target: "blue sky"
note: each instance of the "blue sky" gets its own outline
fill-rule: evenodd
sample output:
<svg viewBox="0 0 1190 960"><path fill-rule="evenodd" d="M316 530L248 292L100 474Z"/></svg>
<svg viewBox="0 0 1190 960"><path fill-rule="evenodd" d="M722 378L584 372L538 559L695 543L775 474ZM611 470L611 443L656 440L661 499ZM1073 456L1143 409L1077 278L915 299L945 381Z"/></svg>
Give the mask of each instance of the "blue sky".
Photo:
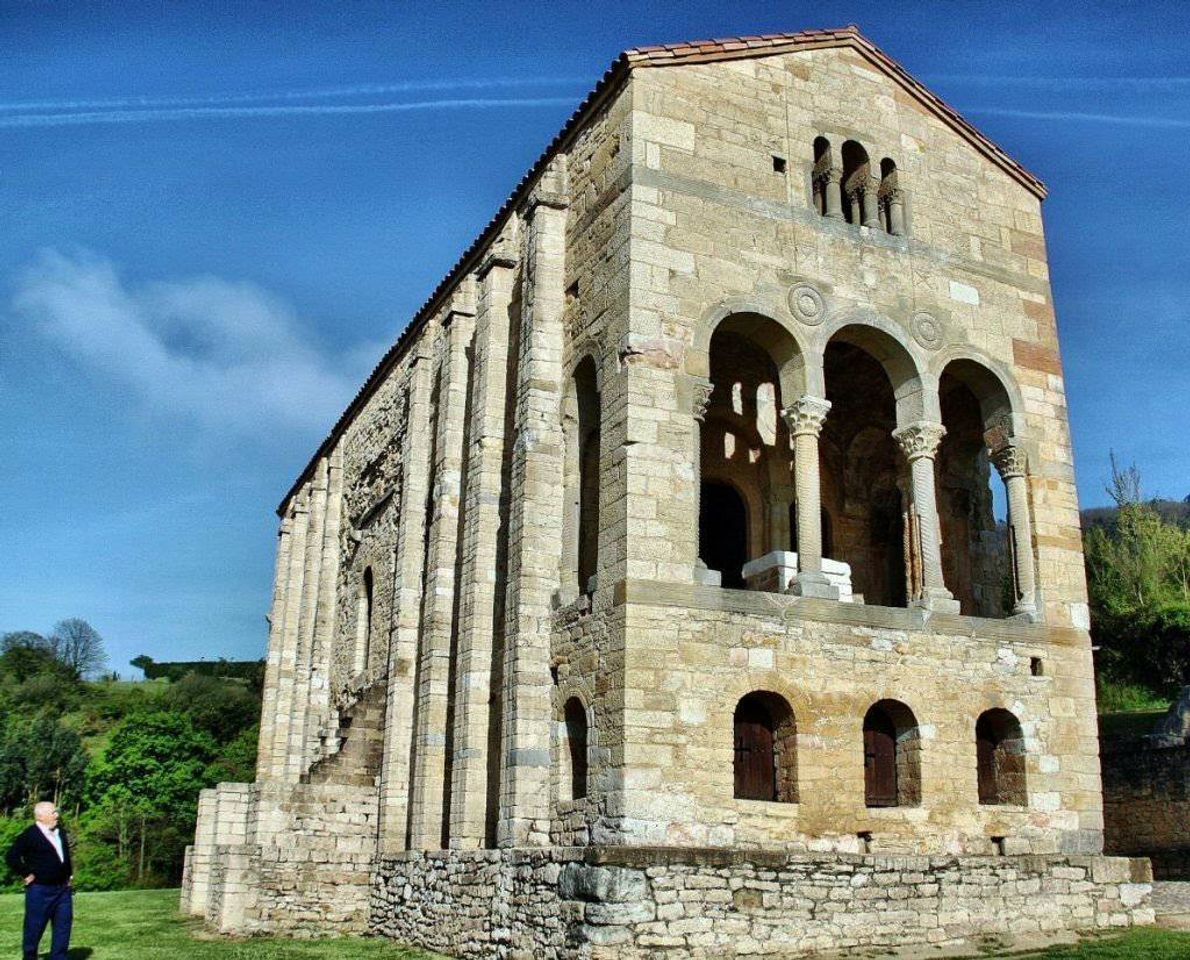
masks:
<svg viewBox="0 0 1190 960"><path fill-rule="evenodd" d="M637 44L858 23L865 33L1051 186L1045 212L1083 504L1103 504L1109 450L1141 468L1147 492L1180 498L1190 494L1190 354L1187 172L1190 168L1190 4L830 3L324 3L0 2L0 567L0 629L45 629L66 616L86 617L106 638L115 669L142 651L158 659L263 656L278 501L372 365L619 51Z"/></svg>

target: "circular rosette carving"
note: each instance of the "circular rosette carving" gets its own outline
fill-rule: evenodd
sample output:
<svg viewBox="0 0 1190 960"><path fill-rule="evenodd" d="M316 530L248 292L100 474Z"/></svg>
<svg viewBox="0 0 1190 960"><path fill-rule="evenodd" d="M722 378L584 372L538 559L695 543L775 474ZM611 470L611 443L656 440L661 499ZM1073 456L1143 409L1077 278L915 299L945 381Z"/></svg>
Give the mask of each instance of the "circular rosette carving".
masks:
<svg viewBox="0 0 1190 960"><path fill-rule="evenodd" d="M923 347L930 350L936 350L942 346L945 340L945 330L941 321L929 313L919 312L914 315L911 323L913 337Z"/></svg>
<svg viewBox="0 0 1190 960"><path fill-rule="evenodd" d="M792 312L799 321L807 325L816 326L824 321L826 313L826 307L824 299L819 291L809 284L798 284L791 289L789 295L789 305Z"/></svg>

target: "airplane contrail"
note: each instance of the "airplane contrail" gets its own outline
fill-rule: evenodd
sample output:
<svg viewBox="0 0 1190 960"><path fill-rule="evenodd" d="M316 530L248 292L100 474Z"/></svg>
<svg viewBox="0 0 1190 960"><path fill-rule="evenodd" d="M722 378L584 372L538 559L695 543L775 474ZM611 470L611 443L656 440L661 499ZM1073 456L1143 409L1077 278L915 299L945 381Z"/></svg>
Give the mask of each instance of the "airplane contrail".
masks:
<svg viewBox="0 0 1190 960"><path fill-rule="evenodd" d="M25 128L93 124L124 124L187 119L395 113L444 109L499 109L549 107L577 103L573 97L545 97L541 98L457 98L415 101L362 104L276 105L268 106L199 106L144 109L121 109L79 112L12 114L0 117L0 128Z"/></svg>
<svg viewBox="0 0 1190 960"><path fill-rule="evenodd" d="M283 101L385 95L396 93L443 90L478 90L538 86L566 86L584 84L587 80L575 77L531 77L527 78L497 78L418 80L336 86L284 91L253 91L236 94L218 94L202 96L166 97L132 96L98 99L0 101L0 113L27 110L56 111L94 111L112 109L230 105L277 100Z"/></svg>
<svg viewBox="0 0 1190 960"><path fill-rule="evenodd" d="M1181 129L1190 128L1190 119L1167 118L1139 115L1130 115L1067 111L1036 111L1005 108L965 108L962 112L966 114L1014 118L1065 121L1106 123L1169 129Z"/></svg>

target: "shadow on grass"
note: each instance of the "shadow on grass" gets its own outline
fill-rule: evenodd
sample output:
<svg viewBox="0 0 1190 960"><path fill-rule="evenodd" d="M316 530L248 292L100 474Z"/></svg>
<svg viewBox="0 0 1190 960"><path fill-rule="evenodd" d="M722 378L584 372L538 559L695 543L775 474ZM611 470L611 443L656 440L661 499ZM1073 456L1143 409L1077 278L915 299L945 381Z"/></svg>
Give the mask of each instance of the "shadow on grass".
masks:
<svg viewBox="0 0 1190 960"><path fill-rule="evenodd" d="M92 948L88 947L71 948L68 952L67 955L68 960L86 960L92 956L94 952Z"/></svg>

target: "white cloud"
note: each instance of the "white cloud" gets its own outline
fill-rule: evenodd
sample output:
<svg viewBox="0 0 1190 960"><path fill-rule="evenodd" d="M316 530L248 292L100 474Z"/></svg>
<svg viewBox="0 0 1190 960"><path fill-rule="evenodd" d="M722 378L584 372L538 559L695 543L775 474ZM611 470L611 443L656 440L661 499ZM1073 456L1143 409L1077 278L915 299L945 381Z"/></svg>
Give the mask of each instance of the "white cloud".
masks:
<svg viewBox="0 0 1190 960"><path fill-rule="evenodd" d="M124 280L110 261L84 251L70 255L49 249L19 275L13 309L70 357L130 389L151 411L227 434L266 436L282 432L323 433L354 394L367 370L361 359L366 352L374 362L380 346L365 350L359 345L337 356L323 356L303 338L302 325L290 305L257 285L205 276L132 285Z"/></svg>

